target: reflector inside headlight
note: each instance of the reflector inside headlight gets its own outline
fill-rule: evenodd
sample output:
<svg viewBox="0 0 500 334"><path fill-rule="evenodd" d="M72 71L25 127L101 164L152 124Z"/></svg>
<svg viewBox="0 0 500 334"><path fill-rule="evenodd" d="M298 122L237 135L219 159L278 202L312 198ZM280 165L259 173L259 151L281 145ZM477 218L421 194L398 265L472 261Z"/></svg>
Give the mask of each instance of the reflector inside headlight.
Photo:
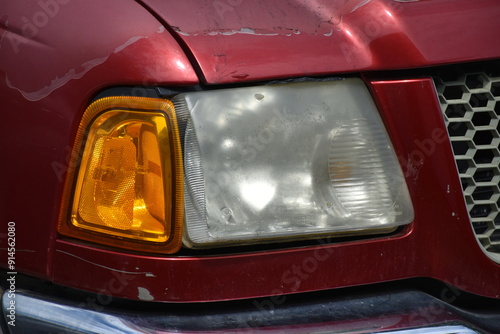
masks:
<svg viewBox="0 0 500 334"><path fill-rule="evenodd" d="M371 233L375 230L391 229L410 222L413 218L413 209L405 181L381 119L369 93L360 79L336 81L264 86L184 94L176 98L176 110L186 110L187 122L184 141L185 188L186 216L184 242L191 247L206 247L214 245L256 243L271 239L310 238L318 235L351 232Z"/></svg>

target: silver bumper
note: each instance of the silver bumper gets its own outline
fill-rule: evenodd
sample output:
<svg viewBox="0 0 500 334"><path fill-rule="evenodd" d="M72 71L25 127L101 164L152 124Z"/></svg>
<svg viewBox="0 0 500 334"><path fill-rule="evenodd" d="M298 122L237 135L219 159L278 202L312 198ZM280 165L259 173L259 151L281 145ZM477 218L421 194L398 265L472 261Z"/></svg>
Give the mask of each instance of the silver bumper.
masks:
<svg viewBox="0 0 500 334"><path fill-rule="evenodd" d="M186 304L152 304L136 303L135 307L119 308L108 306L98 311L88 303L58 299L26 291L16 291L14 297L8 295L8 290L2 295L2 309L5 321L4 326L11 334L24 333L32 334L45 333L96 333L100 334L123 333L211 333L215 332L232 333L337 333L448 334L497 333L500 328L500 312L473 313L458 309L419 291L402 291L361 296L324 299L297 303L293 302L271 308L263 307L259 309L259 305L266 305L264 300L249 302L244 305L228 303Z"/></svg>

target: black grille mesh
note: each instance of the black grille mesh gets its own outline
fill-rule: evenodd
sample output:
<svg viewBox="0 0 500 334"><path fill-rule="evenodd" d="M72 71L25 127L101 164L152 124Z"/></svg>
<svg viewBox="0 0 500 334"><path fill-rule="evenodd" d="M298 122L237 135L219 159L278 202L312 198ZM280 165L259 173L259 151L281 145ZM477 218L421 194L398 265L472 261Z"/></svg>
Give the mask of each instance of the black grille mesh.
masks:
<svg viewBox="0 0 500 334"><path fill-rule="evenodd" d="M469 214L473 228L479 241L487 252L500 254L500 171L499 167L500 157L500 62L492 62L468 68L460 67L448 68L433 78L435 83L441 107L451 142Z"/></svg>

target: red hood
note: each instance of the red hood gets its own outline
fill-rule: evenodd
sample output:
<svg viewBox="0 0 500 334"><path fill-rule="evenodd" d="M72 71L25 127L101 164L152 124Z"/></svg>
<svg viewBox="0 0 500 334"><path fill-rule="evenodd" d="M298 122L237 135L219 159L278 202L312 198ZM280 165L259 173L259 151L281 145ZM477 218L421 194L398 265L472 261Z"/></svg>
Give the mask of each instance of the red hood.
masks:
<svg viewBox="0 0 500 334"><path fill-rule="evenodd" d="M500 29L500 9L496 0L471 1L467 0L443 0L429 1L407 0L292 0L286 1L252 0L186 0L182 1L142 0L144 4L159 15L175 32L192 54L202 72L203 80L209 83L225 83L297 76L321 75L366 70L400 69L472 60L499 57L500 51L497 34ZM499 29L491 29L495 24Z"/></svg>

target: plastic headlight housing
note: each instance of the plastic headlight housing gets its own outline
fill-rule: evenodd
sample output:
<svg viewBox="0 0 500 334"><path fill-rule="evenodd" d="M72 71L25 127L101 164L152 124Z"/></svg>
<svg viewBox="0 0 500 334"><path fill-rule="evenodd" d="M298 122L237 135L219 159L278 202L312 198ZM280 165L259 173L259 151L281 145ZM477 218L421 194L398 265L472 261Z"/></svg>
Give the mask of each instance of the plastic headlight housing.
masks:
<svg viewBox="0 0 500 334"><path fill-rule="evenodd" d="M176 116L171 102L161 99L122 97L113 97L98 100L89 106L85 112L76 138L76 142L69 171L65 194L69 197L65 202L70 204L63 209L58 231L64 235L108 245L135 250L162 253L174 253L180 248L184 209L183 202L182 154ZM79 146L84 150L79 153ZM70 181L76 179L73 185ZM69 210L69 217L65 214Z"/></svg>
<svg viewBox="0 0 500 334"><path fill-rule="evenodd" d="M177 252L183 243L188 248L208 248L317 238L321 236L387 233L413 221L413 208L404 177L377 109L364 83L358 79L295 83L185 93L177 95L173 100L123 97L104 98L91 104L84 114L76 138L68 173L58 231L64 235L116 247L140 251L169 254Z"/></svg>
<svg viewBox="0 0 500 334"><path fill-rule="evenodd" d="M372 99L363 82L357 78L337 81L313 82L264 86L182 94L176 98L175 104L186 124L184 141L185 189L185 207L186 215L183 239L187 246L195 248L212 247L220 245L261 243L276 240L307 239L330 234L371 233L390 230L413 221L413 209L406 184L391 143Z"/></svg>

